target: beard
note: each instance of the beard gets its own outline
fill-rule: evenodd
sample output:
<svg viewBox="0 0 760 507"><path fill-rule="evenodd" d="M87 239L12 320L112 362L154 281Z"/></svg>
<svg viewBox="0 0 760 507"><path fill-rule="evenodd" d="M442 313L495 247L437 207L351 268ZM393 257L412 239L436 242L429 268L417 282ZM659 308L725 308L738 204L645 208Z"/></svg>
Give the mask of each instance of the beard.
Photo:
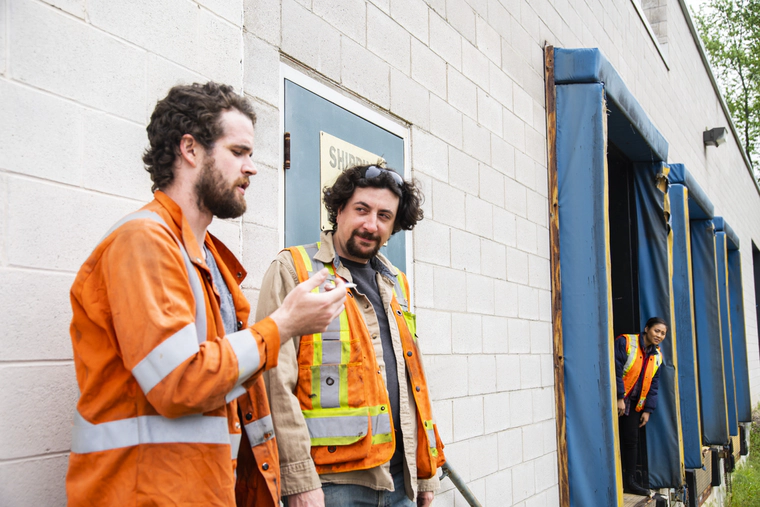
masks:
<svg viewBox="0 0 760 507"><path fill-rule="evenodd" d="M375 257L382 245L380 236L369 233L362 233L355 229L346 243L346 247L347 253L354 257L368 260ZM355 238L357 237L369 240L375 240L375 246L369 252L360 248Z"/></svg>
<svg viewBox="0 0 760 507"><path fill-rule="evenodd" d="M195 185L196 201L199 209L211 212L215 217L223 219L240 217L246 210L247 204L243 195L238 192L237 188L241 185L248 183L248 178L242 177L237 180L231 185L225 181L221 173L215 166L215 160L210 157L205 161L201 170L201 174Z"/></svg>

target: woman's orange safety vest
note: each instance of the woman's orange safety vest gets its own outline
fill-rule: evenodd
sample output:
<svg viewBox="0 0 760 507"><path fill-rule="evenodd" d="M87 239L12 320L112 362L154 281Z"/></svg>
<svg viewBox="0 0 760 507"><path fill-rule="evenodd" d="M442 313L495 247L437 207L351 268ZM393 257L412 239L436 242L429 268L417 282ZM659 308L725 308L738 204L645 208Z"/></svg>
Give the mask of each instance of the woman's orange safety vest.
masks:
<svg viewBox="0 0 760 507"><path fill-rule="evenodd" d="M302 336L298 353L299 375L296 393L311 437L311 454L319 474L351 471L373 468L390 460L395 450L395 438L388 393L378 365L370 335L351 290L347 294L344 311L330 324L324 333ZM417 463L418 479L428 479L434 476L437 468L445 463L443 446L433 421L428 389L416 340L415 315L408 311L408 283L404 274L394 267L397 273L391 306L400 334L405 361L417 410ZM293 257L299 281L303 282L326 266L332 275L336 272L332 264L325 266L314 258L319 249L319 243L288 248ZM316 287L314 291L323 291L324 287Z"/></svg>
<svg viewBox="0 0 760 507"><path fill-rule="evenodd" d="M623 369L623 378L625 393L625 398L629 395L639 378L644 364L644 353L642 349L639 345L639 334L624 334L626 341L626 346L627 360ZM656 352L648 357L644 373L644 378L639 400L635 408L638 413L643 410L646 398L650 388L653 377L662 363L662 356L659 346L655 346Z"/></svg>

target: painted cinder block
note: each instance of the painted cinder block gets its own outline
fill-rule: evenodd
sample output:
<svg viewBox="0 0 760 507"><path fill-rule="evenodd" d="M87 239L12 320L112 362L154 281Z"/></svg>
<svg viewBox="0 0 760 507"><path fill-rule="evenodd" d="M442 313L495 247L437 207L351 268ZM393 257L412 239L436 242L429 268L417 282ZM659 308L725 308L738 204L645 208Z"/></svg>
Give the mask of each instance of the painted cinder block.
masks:
<svg viewBox="0 0 760 507"><path fill-rule="evenodd" d="M522 319L538 320L539 315L538 306L538 289L521 285L518 288L518 296L519 300L518 309L518 316Z"/></svg>
<svg viewBox="0 0 760 507"><path fill-rule="evenodd" d="M484 428L485 434L496 434L509 428L509 413L511 409L509 401L509 393L505 392L489 394L484 396ZM492 450L491 453L498 457L498 453ZM497 447L495 444L494 449Z"/></svg>
<svg viewBox="0 0 760 507"><path fill-rule="evenodd" d="M458 398L453 400L453 418L454 438L456 442L482 435L484 431L483 406L483 396L467 396L469 397Z"/></svg>
<svg viewBox="0 0 760 507"><path fill-rule="evenodd" d="M542 425L540 424L530 424L522 427L523 447L523 459L526 461L535 459L544 454L542 432Z"/></svg>
<svg viewBox="0 0 760 507"><path fill-rule="evenodd" d="M550 265L548 260L531 254L528 255L529 264L529 284L533 287L550 290L551 289L550 270Z"/></svg>
<svg viewBox="0 0 760 507"><path fill-rule="evenodd" d="M341 37L341 80L343 85L382 107L390 109L390 65L361 45L345 37ZM358 60L364 63L362 72L357 72L355 64Z"/></svg>
<svg viewBox="0 0 760 507"><path fill-rule="evenodd" d="M411 50L409 33L394 20L378 9L368 5L367 10L366 35L366 48L406 75L410 75ZM364 39L356 39L360 42Z"/></svg>
<svg viewBox="0 0 760 507"><path fill-rule="evenodd" d="M479 164L476 159L456 148L448 146L449 160L449 183L456 188L466 191L473 192L473 190L479 182Z"/></svg>
<svg viewBox="0 0 760 507"><path fill-rule="evenodd" d="M511 247L507 247L506 252L507 276L507 280L521 284L527 284L529 281L529 273L528 254L525 253Z"/></svg>
<svg viewBox="0 0 760 507"><path fill-rule="evenodd" d="M262 164L271 168L281 167L282 162L280 150L281 150L283 135L281 128L279 117L279 109L249 97L257 116L257 121L255 126L254 147L252 159L256 166ZM267 224L273 226L276 224Z"/></svg>
<svg viewBox="0 0 760 507"><path fill-rule="evenodd" d="M536 180L535 174L537 173L535 161L522 151L516 149L515 154L515 168L516 166L515 176L517 181L526 187L531 190L535 190Z"/></svg>
<svg viewBox="0 0 760 507"><path fill-rule="evenodd" d="M482 49L477 47L468 41L464 40L462 44L462 71L463 75L488 91L489 89L489 83L487 79L483 79L489 75L489 58L483 53Z"/></svg>
<svg viewBox="0 0 760 507"><path fill-rule="evenodd" d="M482 316L474 313L452 312L452 352L455 354L477 354L482 352Z"/></svg>
<svg viewBox="0 0 760 507"><path fill-rule="evenodd" d="M152 200L150 175L145 169L141 157L148 144L144 125L121 119L109 114L95 111L87 110L84 114L83 142L84 148L82 168L83 173L82 184L86 188L105 193L130 198L144 202Z"/></svg>
<svg viewBox="0 0 760 507"><path fill-rule="evenodd" d="M533 418L537 421L543 421L552 419L554 416L554 390L551 388L540 388L532 390L533 400Z"/></svg>
<svg viewBox="0 0 760 507"><path fill-rule="evenodd" d="M509 340L507 328L508 324L506 317L500 317L488 315L483 315L483 351L487 354L506 354L509 350Z"/></svg>
<svg viewBox="0 0 760 507"><path fill-rule="evenodd" d="M540 357L537 355L530 355L526 354L520 356L520 381L522 389L528 389L540 387L541 381Z"/></svg>
<svg viewBox="0 0 760 507"><path fill-rule="evenodd" d="M476 24L477 26L477 46L493 63L501 63L501 38L499 33L483 18L478 15Z"/></svg>
<svg viewBox="0 0 760 507"><path fill-rule="evenodd" d="M476 15L469 3L464 0L446 0L446 19L447 23L467 40L474 44L476 41Z"/></svg>
<svg viewBox="0 0 760 507"><path fill-rule="evenodd" d="M36 505L44 505L50 507L65 507L67 503L65 488L65 477L68 467L68 453L49 456L31 458L26 460L5 462L0 465L0 493L5 507L26 507Z"/></svg>
<svg viewBox="0 0 760 507"><path fill-rule="evenodd" d="M279 104L280 82L279 84L280 63L279 52L275 46L249 32L244 32L243 37L244 44L243 69L243 80L245 92L261 101L274 106Z"/></svg>
<svg viewBox="0 0 760 507"><path fill-rule="evenodd" d="M0 266L6 266L8 262L8 253L7 249L8 245L8 209L7 205L8 201L8 181L6 175L0 172Z"/></svg>
<svg viewBox="0 0 760 507"><path fill-rule="evenodd" d="M544 168L546 165L546 139L543 133L531 127L526 125L525 131L526 139L526 154Z"/></svg>
<svg viewBox="0 0 760 507"><path fill-rule="evenodd" d="M245 30L275 46L279 46L281 38L280 28L281 28L281 0L243 0L243 6L244 26Z"/></svg>
<svg viewBox="0 0 760 507"><path fill-rule="evenodd" d="M115 4L106 0L87 0L87 15L91 25L107 33L112 34L137 46L188 68L196 68L195 56L200 47L197 29L201 9L192 3L179 0L170 0L163 2L151 3L149 7L144 2L122 2Z"/></svg>
<svg viewBox="0 0 760 507"><path fill-rule="evenodd" d="M143 123L147 125L150 121L150 117L158 101L164 98L172 87L176 85L186 85L194 83L203 83L208 82L209 78L198 72L190 70L185 67L163 57L150 53L147 57L147 82L146 99ZM240 93L242 91L239 87L235 90Z"/></svg>
<svg viewBox="0 0 760 507"><path fill-rule="evenodd" d="M447 147L446 143L438 138L419 128L412 127L411 134L412 164L415 171L420 171L441 181L448 181L448 169L449 165ZM435 181L434 184L434 190L431 197L435 198ZM442 221L438 218L435 219Z"/></svg>
<svg viewBox="0 0 760 507"><path fill-rule="evenodd" d="M535 354L548 354L552 352L553 348L553 336L550 322L533 320L530 321L531 345L531 352Z"/></svg>
<svg viewBox="0 0 760 507"><path fill-rule="evenodd" d="M392 112L424 130L429 130L430 116L430 92L421 85L413 80L405 74L398 70L391 68L390 74L391 108Z"/></svg>
<svg viewBox="0 0 760 507"><path fill-rule="evenodd" d="M411 38L411 75L413 79L421 84L428 89L434 94L444 99L447 97L447 66L445 61L425 44L414 38ZM421 0L413 0L421 3Z"/></svg>
<svg viewBox="0 0 760 507"><path fill-rule="evenodd" d="M504 280L506 279L506 247L502 244L483 238L481 240L481 255L482 259L481 264L482 268L481 270L483 274L493 278Z"/></svg>
<svg viewBox="0 0 760 507"><path fill-rule="evenodd" d="M8 32L7 15L7 6L8 0L0 0L0 75L5 75L7 68L7 36Z"/></svg>
<svg viewBox="0 0 760 507"><path fill-rule="evenodd" d="M310 2L313 12L334 27L355 41L363 43L365 40L367 24L367 10L365 2L355 1L326 0L318 2Z"/></svg>
<svg viewBox="0 0 760 507"><path fill-rule="evenodd" d="M477 118L477 88L475 84L452 66L450 61L448 61L447 74L447 88L448 92L447 99L450 104L471 118Z"/></svg>
<svg viewBox="0 0 760 507"><path fill-rule="evenodd" d="M423 0L407 0L402 3L394 2L390 7L390 13L391 17L415 37L427 45L429 40L429 24L428 20L429 10L428 4ZM388 13L387 9L383 11Z"/></svg>
<svg viewBox="0 0 760 507"><path fill-rule="evenodd" d="M520 389L520 375L519 360L520 356L515 353L496 355L497 371L497 391L514 391Z"/></svg>
<svg viewBox="0 0 760 507"><path fill-rule="evenodd" d="M89 25L65 15L50 7L29 1L17 1L10 4L10 16L9 51L13 58L9 71L12 78L79 102L86 105L137 121L142 121L145 101L145 80L146 52L119 40Z"/></svg>
<svg viewBox="0 0 760 507"><path fill-rule="evenodd" d="M478 88L477 94L478 110L478 114L477 119L480 124L484 126L497 135L501 136L503 131L502 116L502 105L482 89Z"/></svg>
<svg viewBox="0 0 760 507"><path fill-rule="evenodd" d="M490 62L488 67L489 85L489 92L504 108L512 109L513 105L513 81L500 67L498 63Z"/></svg>
<svg viewBox="0 0 760 507"><path fill-rule="evenodd" d="M523 461L522 436L522 430L519 428L515 428L504 431L498 433L498 444L499 466L501 470L507 469Z"/></svg>
<svg viewBox="0 0 760 507"><path fill-rule="evenodd" d="M549 354L542 354L541 357L541 387L549 387L554 385L554 366L553 355Z"/></svg>
<svg viewBox="0 0 760 507"><path fill-rule="evenodd" d="M494 240L508 246L516 246L517 237L516 236L516 228L515 215L499 207L494 206L493 213Z"/></svg>
<svg viewBox="0 0 760 507"><path fill-rule="evenodd" d="M450 230L448 226L432 220L424 220L415 227L415 240L414 245L415 259L422 261L444 266L450 266Z"/></svg>
<svg viewBox="0 0 760 507"><path fill-rule="evenodd" d="M489 130L478 124L475 120L465 116L463 119L463 151L471 155L486 164L490 164L491 154L490 140L491 138Z"/></svg>
<svg viewBox="0 0 760 507"><path fill-rule="evenodd" d="M471 194L466 194L465 198L466 228L473 233L487 238L492 237L493 231L493 214L492 209L493 205Z"/></svg>
<svg viewBox="0 0 760 507"><path fill-rule="evenodd" d="M463 134L462 113L442 99L435 95L430 95L430 128L432 133L443 140L450 145L458 148L462 148L463 138Z"/></svg>
<svg viewBox="0 0 760 507"><path fill-rule="evenodd" d="M261 283L264 273L276 256L279 250L279 239L276 229L245 223L243 226L243 249L242 262L248 273L247 277L243 282L243 287L248 288L261 288Z"/></svg>
<svg viewBox="0 0 760 507"><path fill-rule="evenodd" d="M530 328L529 321L516 318L510 318L508 322L509 352L513 354L526 354L530 353ZM518 286L519 290L522 286Z"/></svg>
<svg viewBox="0 0 760 507"><path fill-rule="evenodd" d="M466 195L465 193L441 182L434 180L432 190L433 218L437 221L451 226L457 228L465 229L465 221L466 217L465 213Z"/></svg>
<svg viewBox="0 0 760 507"><path fill-rule="evenodd" d="M450 354L452 351L452 333L451 314L448 312L442 312L421 308L416 311L418 343L422 351L425 355L436 354Z"/></svg>
<svg viewBox="0 0 760 507"><path fill-rule="evenodd" d="M460 267L464 271L476 273L481 273L481 259L480 238L468 232L457 229L452 229L451 234L451 262L452 266Z"/></svg>
<svg viewBox="0 0 760 507"><path fill-rule="evenodd" d="M81 180L83 122L84 108L67 100L41 92L14 82L0 80L0 119L0 168L27 175L73 184L79 184ZM32 143L36 146L45 146L45 149L30 149L28 143Z"/></svg>
<svg viewBox="0 0 760 507"><path fill-rule="evenodd" d="M550 453L538 458L535 462L536 471L537 470L542 472L535 474L535 481L536 491L544 491L549 489L557 483L557 455L555 451Z"/></svg>
<svg viewBox="0 0 760 507"><path fill-rule="evenodd" d="M215 81L230 84L238 89L242 89L242 78L243 40L241 28L219 17L208 11L200 10L198 26L199 39L204 42L197 46L198 50L194 64L195 68L203 69L203 73Z"/></svg>
<svg viewBox="0 0 760 507"><path fill-rule="evenodd" d="M426 308L431 309L435 307L434 302L435 285L434 280L434 266L430 264L419 262L413 262L414 279L410 282L414 284L413 295L413 305L417 308Z"/></svg>
<svg viewBox="0 0 760 507"><path fill-rule="evenodd" d="M71 360L72 354L69 327L71 316L71 309L69 301L69 291L75 275L66 273L44 272L2 268L0 272L0 284L4 289L0 294L0 329L3 329L3 361L40 360Z"/></svg>
<svg viewBox="0 0 760 507"><path fill-rule="evenodd" d="M4 459L13 459L66 451L70 448L71 432L71 424L40 424L40 421L72 421L76 403L79 394L76 382L73 363L27 366L21 364L13 365L4 365L0 370L0 382L3 388L0 392L0 406L3 416L0 420L0 446L3 450Z"/></svg>
<svg viewBox="0 0 760 507"><path fill-rule="evenodd" d="M535 470L534 461L526 461L515 466L511 469L513 482L513 502L517 503L526 499L535 494L535 476L536 472Z"/></svg>
<svg viewBox="0 0 760 507"><path fill-rule="evenodd" d="M501 470L496 473L485 478L486 486L485 490L486 492L483 505L511 505L512 497L512 478L510 470Z"/></svg>
<svg viewBox="0 0 760 507"><path fill-rule="evenodd" d="M525 122L514 114L510 109L505 107L503 110L503 122L504 140L510 144L519 152L524 152L525 148Z"/></svg>
<svg viewBox="0 0 760 507"><path fill-rule="evenodd" d="M496 364L495 357L490 354L482 355L478 354L468 356L468 378L469 396L478 395L482 395L494 392L496 389Z"/></svg>
<svg viewBox="0 0 760 507"><path fill-rule="evenodd" d="M494 315L494 279L487 276L467 273L467 311L472 312L490 315Z"/></svg>
<svg viewBox="0 0 760 507"><path fill-rule="evenodd" d="M453 440L453 411L452 406L453 404L451 400L442 400L438 401L432 401L432 408L436 424L440 437L446 447Z"/></svg>
<svg viewBox="0 0 760 507"><path fill-rule="evenodd" d="M518 285L512 282L499 280L494 280L495 304L495 314L499 316L510 317L517 317L518 313Z"/></svg>
<svg viewBox="0 0 760 507"><path fill-rule="evenodd" d="M431 389L431 399L436 400L442 400L465 397L467 396L467 357L454 355L434 355L425 357L426 376L428 380L428 385L435 386L435 389Z"/></svg>
<svg viewBox="0 0 760 507"><path fill-rule="evenodd" d="M68 187L15 177L8 177L8 261L10 265L76 272L103 236L118 219L142 206L140 202L97 194Z"/></svg>
<svg viewBox="0 0 760 507"><path fill-rule="evenodd" d="M511 427L519 427L524 426L533 422L532 413L532 394L530 390L519 390L510 392L510 404L514 407L522 407L519 411L514 410L510 412L510 423Z"/></svg>
<svg viewBox="0 0 760 507"><path fill-rule="evenodd" d="M306 65L327 76L336 80L340 79L340 33L326 22L304 8L293 0L282 0L282 43L281 50L285 53L302 62Z"/></svg>
<svg viewBox="0 0 760 507"><path fill-rule="evenodd" d="M492 451L498 444L498 436L493 434L475 438L469 441L471 446L470 455L471 476L474 478L483 478L498 471L498 455ZM485 486L481 485L476 497L484 498ZM475 481L470 488L474 491L477 486L479 481Z"/></svg>
<svg viewBox="0 0 760 507"><path fill-rule="evenodd" d="M516 232L518 239L517 248L528 253L537 254L537 229L535 224L518 216L516 219Z"/></svg>
<svg viewBox="0 0 760 507"><path fill-rule="evenodd" d="M243 20L242 11L242 0L229 1L227 0L198 0L198 4L202 6L215 15L223 18L230 23L239 27L242 27Z"/></svg>
<svg viewBox="0 0 760 507"><path fill-rule="evenodd" d="M261 163L254 163L258 173L249 178L250 184L246 191L247 212L242 217L244 222L249 223L253 223L264 226L270 226L278 223L278 205L279 175L277 170ZM255 153L260 143L256 140L258 136L255 133L254 148Z"/></svg>
<svg viewBox="0 0 760 507"><path fill-rule="evenodd" d="M490 166L484 164L480 164L479 196L483 199L497 206L504 207L504 178L503 174L494 169Z"/></svg>
<svg viewBox="0 0 760 507"><path fill-rule="evenodd" d="M240 218L234 219L228 219L224 220L215 218L208 228L208 232L223 242L238 259L242 257L241 234L241 222Z"/></svg>
<svg viewBox="0 0 760 507"><path fill-rule="evenodd" d="M527 216L528 220L547 229L548 225L548 207L546 198L533 190L527 190L526 194Z"/></svg>

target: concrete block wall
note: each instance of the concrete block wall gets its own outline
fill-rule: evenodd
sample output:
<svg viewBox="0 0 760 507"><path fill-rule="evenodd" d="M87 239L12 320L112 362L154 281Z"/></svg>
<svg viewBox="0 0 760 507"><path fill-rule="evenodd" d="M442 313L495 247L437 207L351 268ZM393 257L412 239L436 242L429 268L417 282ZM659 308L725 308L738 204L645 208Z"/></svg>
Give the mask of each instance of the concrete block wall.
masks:
<svg viewBox="0 0 760 507"><path fill-rule="evenodd" d="M741 239L753 401L760 399L760 361L757 348L750 242L760 243L760 198L747 173L733 138L717 150L701 146L702 129L727 124L676 1L667 2L668 63L661 57L630 0L244 0L228 2L179 0L116 4L102 0L0 0L0 280L7 289L0 298L3 355L0 359L0 496L4 505L65 504L64 481L71 416L77 395L68 334L68 289L79 266L112 222L150 199L150 181L139 160L146 143L144 128L155 103L173 84L213 79L231 84L251 98L258 114L254 160L259 171L248 194L249 211L241 220L216 222L212 228L241 258L250 274L243 288L254 306L264 270L280 246L280 65L296 66L409 126L411 167L426 193L425 219L413 233L415 300L436 415L448 458L484 505L547 506L558 504L551 326L543 46L601 48L670 144L670 162L685 162ZM461 506L464 502L445 480L435 506Z"/></svg>

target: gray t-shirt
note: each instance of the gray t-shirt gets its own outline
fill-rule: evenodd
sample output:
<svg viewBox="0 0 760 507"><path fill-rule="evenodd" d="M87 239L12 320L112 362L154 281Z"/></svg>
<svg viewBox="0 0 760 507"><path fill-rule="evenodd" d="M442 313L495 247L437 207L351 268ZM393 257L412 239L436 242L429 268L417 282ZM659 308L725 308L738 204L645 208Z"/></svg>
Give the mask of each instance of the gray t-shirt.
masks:
<svg viewBox="0 0 760 507"><path fill-rule="evenodd" d="M401 431L399 399L399 387L397 366L391 336L388 317L380 295L376 277L377 273L370 263L362 264L340 257L341 261L351 273L353 281L357 285L356 290L367 297L372 305L375 312L380 330L380 336L383 352L383 358L386 370L386 382L394 427L396 431L396 448L390 464L392 474L401 471L403 464L403 444L401 436Z"/></svg>
<svg viewBox="0 0 760 507"><path fill-rule="evenodd" d="M205 245L203 246L206 257L206 262L210 269L213 281L220 295L220 309L224 327L226 334L230 334L238 331L237 326L236 311L231 293L219 269L213 256Z"/></svg>

